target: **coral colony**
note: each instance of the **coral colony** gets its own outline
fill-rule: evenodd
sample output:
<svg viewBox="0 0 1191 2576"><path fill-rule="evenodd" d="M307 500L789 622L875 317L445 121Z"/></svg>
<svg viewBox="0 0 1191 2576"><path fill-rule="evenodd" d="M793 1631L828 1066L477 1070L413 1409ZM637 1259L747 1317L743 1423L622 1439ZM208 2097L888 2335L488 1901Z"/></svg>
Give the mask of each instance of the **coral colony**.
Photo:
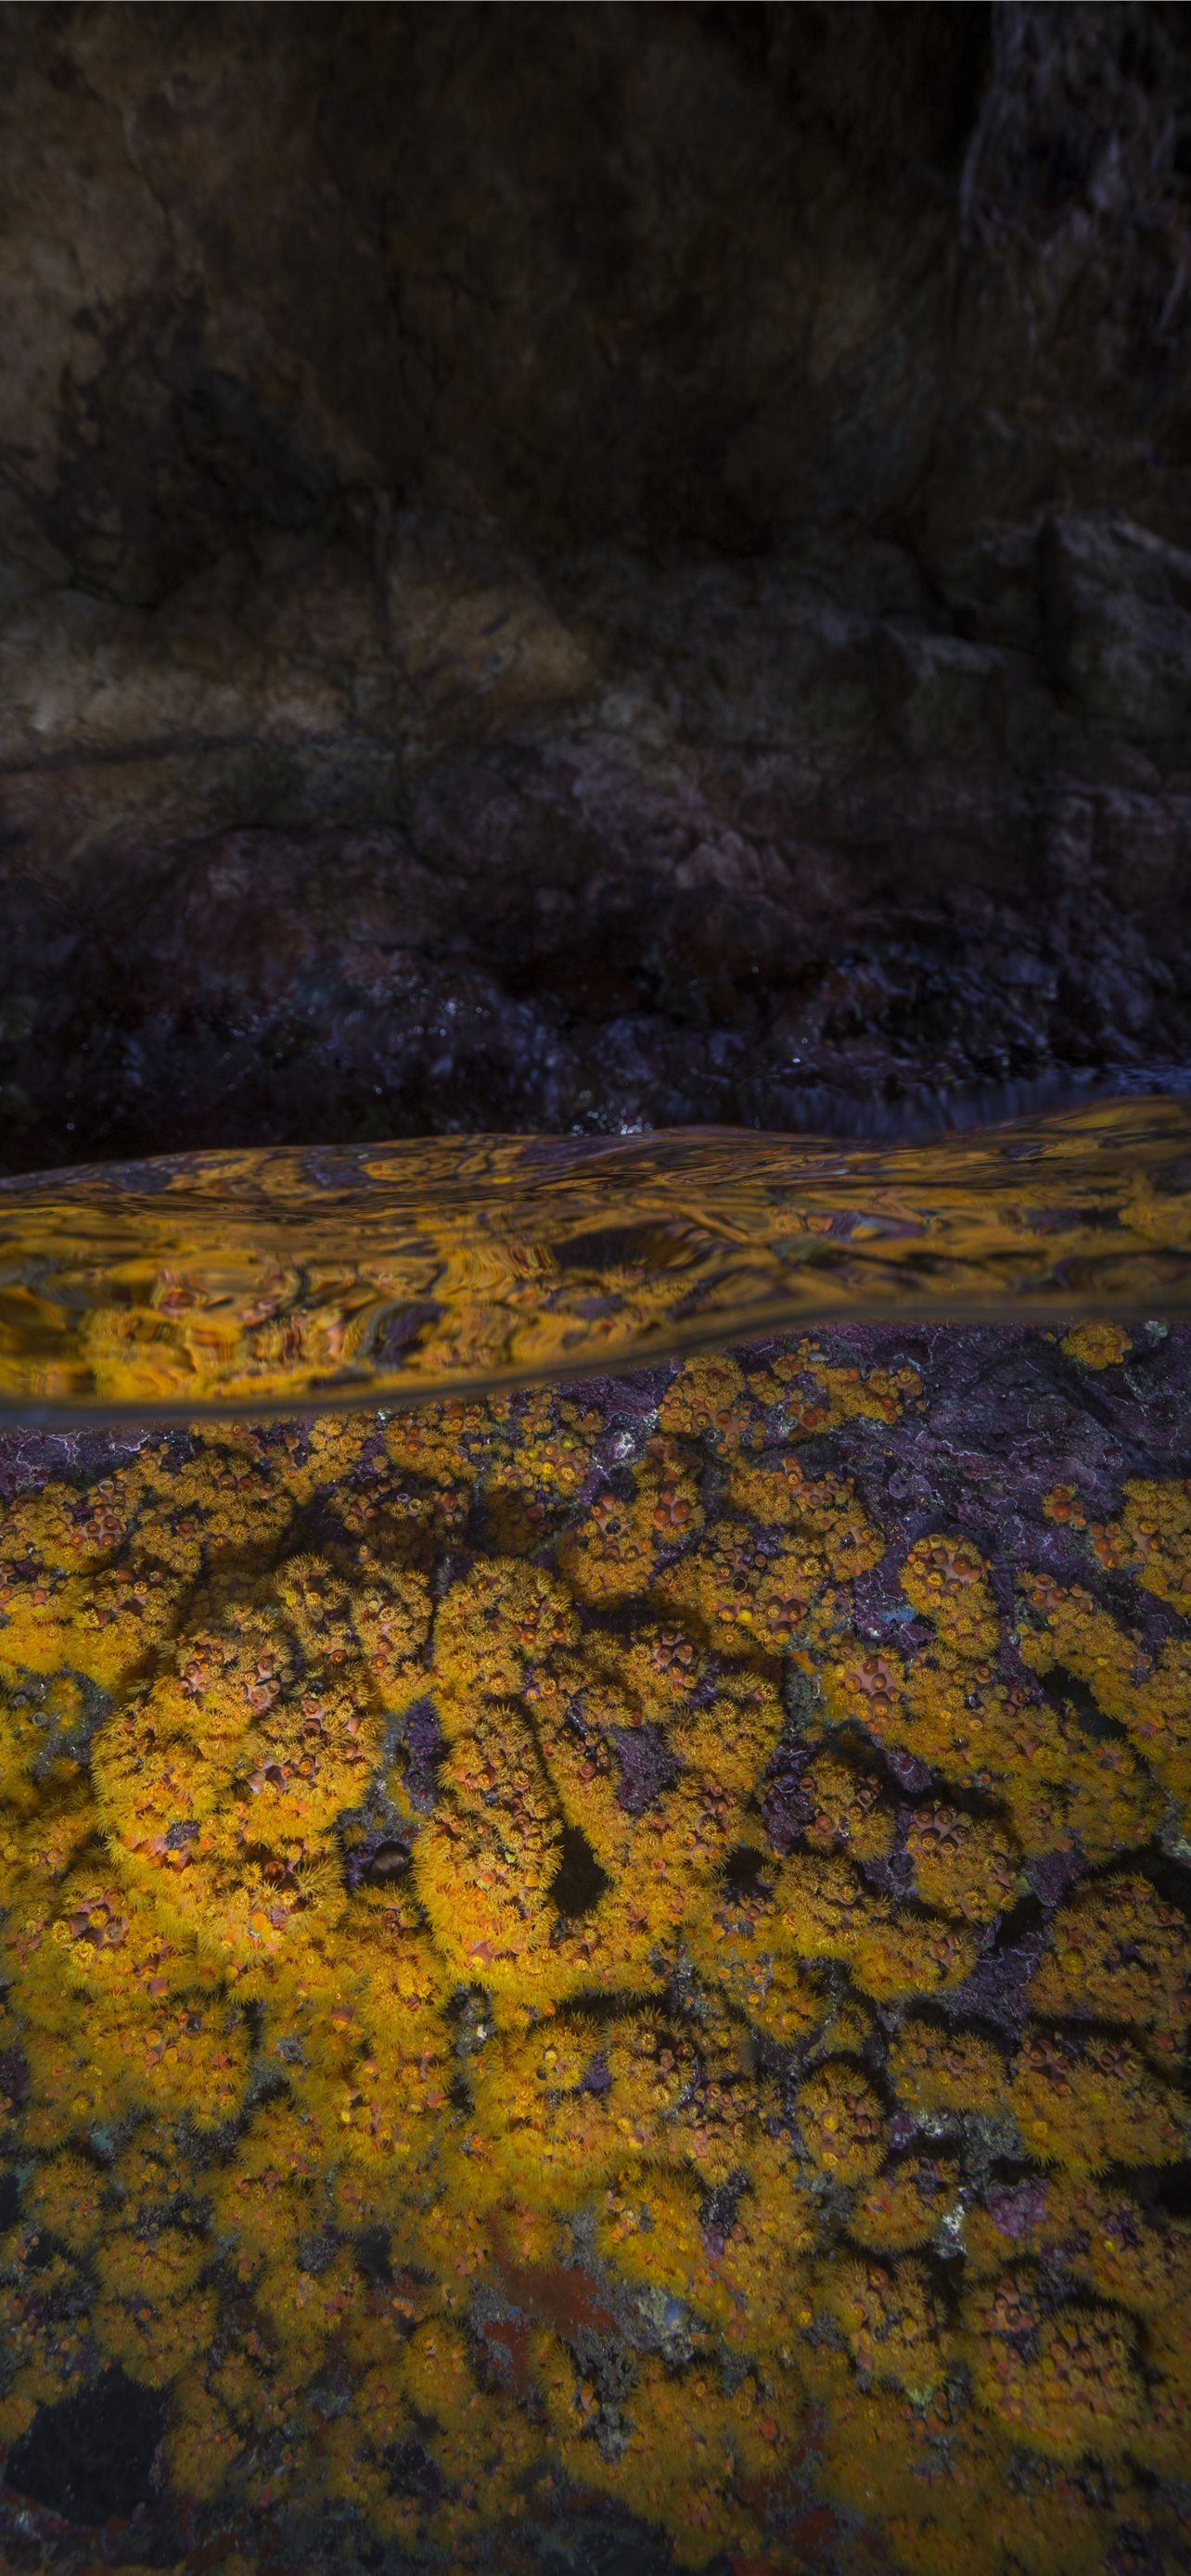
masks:
<svg viewBox="0 0 1191 2576"><path fill-rule="evenodd" d="M203 0L0 1L0 2576L1191 2576L1191 9L1150 0Z"/></svg>
<svg viewBox="0 0 1191 2576"><path fill-rule="evenodd" d="M10 2566L76 2565L70 2526L108 2523L102 2567L504 2567L538 2565L543 2527L603 2529L615 2563L727 2570L1070 2571L1178 2567L1191 2439L1191 2229L1185 2211L1188 1813L1191 1806L1191 1486L1163 1466L1104 1485L1115 1406L1169 1402L1181 1332L1095 1324L1015 1336L1018 1366L1066 1386L1068 1475L1020 1495L995 1553L909 1477L946 1399L932 1333L859 1332L670 1364L620 1383L282 1425L155 1433L94 1481L34 1483L7 1506L0 1571L7 2222L1 2245ZM943 1335L980 1385L1003 1337ZM125 2446L119 2477L85 2443L106 2406Z"/></svg>

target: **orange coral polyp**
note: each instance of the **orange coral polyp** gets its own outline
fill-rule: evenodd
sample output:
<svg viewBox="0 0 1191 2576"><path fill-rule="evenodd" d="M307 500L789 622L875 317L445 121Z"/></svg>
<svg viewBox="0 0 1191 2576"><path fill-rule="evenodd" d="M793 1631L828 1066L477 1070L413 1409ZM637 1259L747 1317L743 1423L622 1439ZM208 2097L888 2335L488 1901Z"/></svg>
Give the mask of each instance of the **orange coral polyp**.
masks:
<svg viewBox="0 0 1191 2576"><path fill-rule="evenodd" d="M474 2567L565 2479L575 2493L652 2519L682 2564L784 2565L809 2406L829 2504L885 2511L900 2565L962 2575L1002 2512L1007 2566L1065 2567L1062 2509L1091 2565L1085 2461L1144 2519L1148 2481L1177 2474L1191 2439L1187 2221L1162 2214L1152 2181L1187 2154L1188 1938L1152 1846L1186 1834L1191 1785L1190 1505L1175 1480L1132 1482L1111 1522L1056 1488L1051 1536L1113 1573L1113 1613L1067 1577L1023 1576L1011 1629L981 1552L943 1523L904 1557L904 1616L874 1638L850 1590L885 1548L848 1477L802 1445L843 1422L892 1421L919 1393L912 1369L835 1371L810 1343L764 1366L691 1361L611 1470L597 1413L548 1391L281 1433L239 1428L145 1448L88 1494L59 1483L8 1508L0 1567L0 1893L6 2002L0 2096L22 2212L0 2245L6 2367L0 2439L111 2363L169 2397L168 2470L178 2496L241 2516L329 2498L383 2546ZM973 2000L1005 1914L1057 1855L1074 1879L1021 1972L1014 2022L986 2024ZM401 2448L424 2465L400 2494L391 2467Z"/></svg>

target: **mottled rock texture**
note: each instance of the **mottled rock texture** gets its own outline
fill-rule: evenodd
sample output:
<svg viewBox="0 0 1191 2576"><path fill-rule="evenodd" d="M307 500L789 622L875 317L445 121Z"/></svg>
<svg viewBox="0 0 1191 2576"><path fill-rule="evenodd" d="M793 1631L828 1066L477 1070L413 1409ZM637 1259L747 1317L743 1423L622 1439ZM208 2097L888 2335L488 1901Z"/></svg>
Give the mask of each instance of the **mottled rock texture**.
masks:
<svg viewBox="0 0 1191 2576"><path fill-rule="evenodd" d="M0 9L0 851L0 1157L9 1169L119 1151L449 1128L896 1119L1038 1079L1135 1078L1186 1058L1190 1015L1191 20L1164 6L573 6L19 6Z"/></svg>

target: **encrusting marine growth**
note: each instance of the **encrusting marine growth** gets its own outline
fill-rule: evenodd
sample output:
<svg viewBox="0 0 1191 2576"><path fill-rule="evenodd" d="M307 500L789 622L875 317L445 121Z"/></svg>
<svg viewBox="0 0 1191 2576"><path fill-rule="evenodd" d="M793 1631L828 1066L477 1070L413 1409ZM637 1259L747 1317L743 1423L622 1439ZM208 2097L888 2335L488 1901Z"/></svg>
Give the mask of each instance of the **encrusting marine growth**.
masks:
<svg viewBox="0 0 1191 2576"><path fill-rule="evenodd" d="M961 1528L934 1522L892 1540L830 1443L848 1425L897 1426L920 1404L916 1366L837 1367L809 1343L659 1370L625 1429L573 1392L442 1403L407 1413L158 1436L90 1487L52 1483L9 1504L0 1535L0 1865L6 1994L0 2053L7 2160L20 2188L0 2250L7 2485L21 2495L37 2424L114 2368L161 2401L167 2491L206 2568L252 2568L269 2515L330 2519L346 2563L361 2534L444 2567L533 2565L529 2525L579 2499L660 2525L680 2567L901 2569L1053 2576L1104 2565L1112 2537L1170 2528L1163 2486L1191 2468L1191 2228L1161 2181L1185 2165L1191 1948L1178 1894L1191 1806L1191 1493L1182 1481L1124 1479L1114 1517L1062 1484L1045 1499L1086 1577L996 1567ZM1070 1364L1105 1370L1123 1353L1069 1335ZM862 1587L884 1569L886 1610L874 1620Z"/></svg>

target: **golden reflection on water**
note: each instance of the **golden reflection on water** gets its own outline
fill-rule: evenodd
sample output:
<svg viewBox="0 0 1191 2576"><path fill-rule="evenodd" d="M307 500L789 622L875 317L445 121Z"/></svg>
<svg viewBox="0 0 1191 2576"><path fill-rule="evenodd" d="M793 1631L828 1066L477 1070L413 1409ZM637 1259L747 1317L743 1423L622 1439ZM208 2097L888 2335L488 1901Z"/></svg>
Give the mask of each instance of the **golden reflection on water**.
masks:
<svg viewBox="0 0 1191 2576"><path fill-rule="evenodd" d="M1191 1303L1191 1110L1170 1099L1079 1108L927 1145L875 1145L709 1129L616 1138L438 1138L367 1147L195 1154L0 1182L0 1405L14 1413L85 1407L178 1413L386 1400L608 1368L805 1322L917 1316L1014 1318L1184 1311Z"/></svg>

